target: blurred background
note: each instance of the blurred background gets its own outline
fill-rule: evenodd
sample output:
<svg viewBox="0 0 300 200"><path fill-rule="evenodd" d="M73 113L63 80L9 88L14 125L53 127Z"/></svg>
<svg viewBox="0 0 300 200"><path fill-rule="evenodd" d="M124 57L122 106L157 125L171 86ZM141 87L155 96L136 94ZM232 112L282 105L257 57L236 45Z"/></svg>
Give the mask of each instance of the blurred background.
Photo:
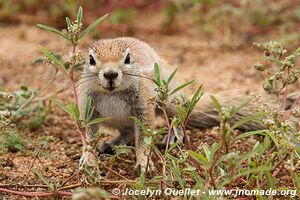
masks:
<svg viewBox="0 0 300 200"><path fill-rule="evenodd" d="M222 40L222 42L237 41L256 41L268 35L268 38L275 38L285 43L298 42L300 37L298 31L300 23L300 2L292 0L182 0L124 0L120 1L116 0L64 0L60 1L52 0L0 0L0 22L7 24L29 24L44 23L59 27L65 27L65 16L74 16L79 5L84 6L84 24L88 24L98 17L106 13L110 14L109 18L93 35L96 39L103 34L109 34L113 36L126 34L134 35L139 33L148 34L180 34L197 36L209 40Z"/></svg>
<svg viewBox="0 0 300 200"><path fill-rule="evenodd" d="M179 67L185 73L180 73L183 79L188 80L192 79L204 84L204 88L214 93L229 89L238 89L240 94L241 90L247 93L261 89L263 78L252 66L262 58L263 52L253 46L253 42L265 42L271 40L280 41L288 50L293 50L299 46L300 36L299 28L300 22L300 2L292 0L161 0L63 0L59 1L53 0L0 0L0 62L1 66L0 81L0 86L10 89L18 88L22 84L38 87L49 78L52 72L43 65L33 65L34 61L40 57L41 53L37 46L41 44L54 51L58 52L62 55L69 55L70 45L52 33L40 29L35 25L39 23L46 24L63 30L66 26L65 17L69 15L71 19L75 19L77 10L80 4L84 8L83 21L83 27L86 27L99 17L107 13L109 17L100 24L96 28L89 36L81 42L79 48L86 58L87 48L95 39L110 38L121 36L133 36L146 41L165 59L169 62L172 67ZM16 72L22 71L22 75Z"/></svg>

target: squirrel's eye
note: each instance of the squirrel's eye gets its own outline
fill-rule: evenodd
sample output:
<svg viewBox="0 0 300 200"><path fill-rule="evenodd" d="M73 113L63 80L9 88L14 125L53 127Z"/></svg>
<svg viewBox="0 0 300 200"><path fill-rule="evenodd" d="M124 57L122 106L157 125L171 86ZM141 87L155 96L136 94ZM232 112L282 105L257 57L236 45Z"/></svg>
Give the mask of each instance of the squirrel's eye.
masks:
<svg viewBox="0 0 300 200"><path fill-rule="evenodd" d="M96 62L92 55L89 55L89 61L90 65L96 65Z"/></svg>
<svg viewBox="0 0 300 200"><path fill-rule="evenodd" d="M125 59L124 63L126 64L130 64L130 54L128 53Z"/></svg>

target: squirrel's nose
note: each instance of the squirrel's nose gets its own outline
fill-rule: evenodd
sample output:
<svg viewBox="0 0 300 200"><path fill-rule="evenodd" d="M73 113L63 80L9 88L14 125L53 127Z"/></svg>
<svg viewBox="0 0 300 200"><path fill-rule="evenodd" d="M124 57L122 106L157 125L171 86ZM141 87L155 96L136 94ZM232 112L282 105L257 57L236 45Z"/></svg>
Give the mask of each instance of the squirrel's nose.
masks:
<svg viewBox="0 0 300 200"><path fill-rule="evenodd" d="M110 71L105 73L104 72L104 77L109 80L113 80L117 78L118 77L118 73L116 72Z"/></svg>

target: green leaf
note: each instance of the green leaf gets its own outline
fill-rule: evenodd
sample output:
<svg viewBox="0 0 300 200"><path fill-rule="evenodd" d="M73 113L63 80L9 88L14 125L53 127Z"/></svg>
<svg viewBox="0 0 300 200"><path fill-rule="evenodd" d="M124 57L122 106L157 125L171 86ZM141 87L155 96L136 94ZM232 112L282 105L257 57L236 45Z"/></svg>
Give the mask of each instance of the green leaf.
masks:
<svg viewBox="0 0 300 200"><path fill-rule="evenodd" d="M144 143L147 145L151 145L152 143L152 137L145 137L144 139Z"/></svg>
<svg viewBox="0 0 300 200"><path fill-rule="evenodd" d="M167 157L172 161L177 161L178 159L172 155L170 153L166 152L166 157Z"/></svg>
<svg viewBox="0 0 300 200"><path fill-rule="evenodd" d="M43 183L47 185L49 189L54 190L53 186L52 186L48 180L43 176L39 169L35 168L33 168L32 171L35 175L36 174L39 178L40 179L44 182Z"/></svg>
<svg viewBox="0 0 300 200"><path fill-rule="evenodd" d="M189 112L193 112L192 111L201 98L203 94L201 90L202 90L202 85L203 87L202 83L198 88L194 95L193 96L191 100L191 102L189 106Z"/></svg>
<svg viewBox="0 0 300 200"><path fill-rule="evenodd" d="M60 107L62 109L67 113L70 115L72 115L68 109L64 104L57 100L52 98L47 98L50 100Z"/></svg>
<svg viewBox="0 0 300 200"><path fill-rule="evenodd" d="M139 182L140 182L143 188L144 188L144 187L146 181L144 173L141 173L139 178Z"/></svg>
<svg viewBox="0 0 300 200"><path fill-rule="evenodd" d="M169 77L167 81L167 85L168 84L171 82L175 75L178 69L179 68L176 68Z"/></svg>
<svg viewBox="0 0 300 200"><path fill-rule="evenodd" d="M198 153L193 151L189 151L188 154L194 159L200 163L206 166L207 167L209 167L209 162L207 158L201 153Z"/></svg>
<svg viewBox="0 0 300 200"><path fill-rule="evenodd" d="M71 22L69 18L70 17L66 17L67 28L68 27L72 26L71 25Z"/></svg>
<svg viewBox="0 0 300 200"><path fill-rule="evenodd" d="M142 129L144 132L148 132L148 128L137 118L133 116L129 117L134 120Z"/></svg>
<svg viewBox="0 0 300 200"><path fill-rule="evenodd" d="M222 111L222 107L218 100L217 99L217 98L211 95L210 97L213 104L213 105L218 112L219 113L223 112Z"/></svg>
<svg viewBox="0 0 300 200"><path fill-rule="evenodd" d="M182 89L187 86L194 82L194 80L187 82L179 86L173 90L170 94L171 95Z"/></svg>
<svg viewBox="0 0 300 200"><path fill-rule="evenodd" d="M94 108L92 105L92 99L88 99L85 106L85 110L84 121L85 123L89 122L93 114Z"/></svg>
<svg viewBox="0 0 300 200"><path fill-rule="evenodd" d="M99 18L89 26L83 31L79 34L79 39L83 38L85 36L91 31L101 22L109 15L107 14Z"/></svg>
<svg viewBox="0 0 300 200"><path fill-rule="evenodd" d="M253 121L267 114L265 113L256 113L258 114L251 115L243 118L234 123L231 128L234 129L235 129L251 121Z"/></svg>
<svg viewBox="0 0 300 200"><path fill-rule="evenodd" d="M65 39L69 40L69 37L67 35L60 31L52 27L42 24L37 24L38 27L49 31L57 34L65 38Z"/></svg>
<svg viewBox="0 0 300 200"><path fill-rule="evenodd" d="M294 53L294 55L296 55L300 54L300 47L298 47Z"/></svg>
<svg viewBox="0 0 300 200"><path fill-rule="evenodd" d="M179 118L181 122L182 123L183 123L186 117L186 113L184 108L178 105L176 106L176 110L178 114Z"/></svg>
<svg viewBox="0 0 300 200"><path fill-rule="evenodd" d="M41 45L39 45L39 49L52 61L59 67L62 69L68 74L68 72L65 68L64 64L52 53L47 49Z"/></svg>
<svg viewBox="0 0 300 200"><path fill-rule="evenodd" d="M275 134L273 132L269 131L267 133L274 143L275 143L276 147L279 147L279 141Z"/></svg>
<svg viewBox="0 0 300 200"><path fill-rule="evenodd" d="M265 135L266 131L267 130L258 130L256 131L251 131L241 134L234 139L235 141L240 139L248 137L254 135Z"/></svg>
<svg viewBox="0 0 300 200"><path fill-rule="evenodd" d="M263 166L259 166L259 167L251 169L246 170L242 170L244 171L239 173L240 174L235 175L233 179L232 180L236 179L237 178L242 176L247 175L254 173L257 173L269 171L273 170L273 167Z"/></svg>
<svg viewBox="0 0 300 200"><path fill-rule="evenodd" d="M110 199L109 195L107 191L103 189L98 189L98 193L96 194L100 195L98 196L104 199Z"/></svg>
<svg viewBox="0 0 300 200"><path fill-rule="evenodd" d="M24 91L28 91L28 87L23 85L19 88Z"/></svg>
<svg viewBox="0 0 300 200"><path fill-rule="evenodd" d="M233 115L238 114L236 113L240 111L240 110L248 105L249 105L249 103L253 100L251 99L250 99L246 101L236 108L235 108L233 113L230 115L235 116Z"/></svg>
<svg viewBox="0 0 300 200"><path fill-rule="evenodd" d="M110 117L106 117L108 118L97 118L92 120L86 124L85 123L85 127L86 127L96 124L101 123L108 120L113 119Z"/></svg>
<svg viewBox="0 0 300 200"><path fill-rule="evenodd" d="M203 148L205 155L205 156L207 159L209 164L210 164L212 160L211 159L212 155L211 157L211 152L209 148L205 145L204 144Z"/></svg>
<svg viewBox="0 0 300 200"><path fill-rule="evenodd" d="M172 166L170 166L171 170L175 175L178 182L182 190L183 189L184 189L186 185L186 181L182 178L181 171L181 170L177 163L173 161L172 162Z"/></svg>
<svg viewBox="0 0 300 200"><path fill-rule="evenodd" d="M77 20L78 24L80 24L82 20L83 13L83 9L82 6L80 6L77 13Z"/></svg>
<svg viewBox="0 0 300 200"><path fill-rule="evenodd" d="M66 107L69 111L69 113L70 113L72 117L76 122L79 121L80 115L79 108L77 104L73 103L69 103Z"/></svg>
<svg viewBox="0 0 300 200"><path fill-rule="evenodd" d="M236 166L240 166L241 164L242 163L246 160L248 159L256 153L258 152L261 145L258 141L253 147L251 151L246 153L247 154L241 155L240 159L241 158L237 163Z"/></svg>
<svg viewBox="0 0 300 200"><path fill-rule="evenodd" d="M195 188L204 188L203 182L199 174L195 171L191 171L192 174L194 179L196 180L196 183Z"/></svg>
<svg viewBox="0 0 300 200"><path fill-rule="evenodd" d="M165 80L161 80L163 84L163 85L168 86L168 84Z"/></svg>
<svg viewBox="0 0 300 200"><path fill-rule="evenodd" d="M157 63L155 63L154 66L154 83L158 86L162 85L161 84L160 75L159 67Z"/></svg>
<svg viewBox="0 0 300 200"><path fill-rule="evenodd" d="M220 148L222 146L221 143L215 143L217 142L213 143L211 147L209 161L212 163L214 159L216 153Z"/></svg>
<svg viewBox="0 0 300 200"><path fill-rule="evenodd" d="M300 188L300 179L299 175L295 172L293 173L292 174L293 180L294 180L297 191L299 192Z"/></svg>
<svg viewBox="0 0 300 200"><path fill-rule="evenodd" d="M272 175L270 172L271 171L266 171L266 173L265 171L268 183L268 187L271 188L277 188L275 186L276 180Z"/></svg>
<svg viewBox="0 0 300 200"><path fill-rule="evenodd" d="M155 152L155 153L161 157L163 156L161 151L158 149L156 145L153 145L152 148Z"/></svg>

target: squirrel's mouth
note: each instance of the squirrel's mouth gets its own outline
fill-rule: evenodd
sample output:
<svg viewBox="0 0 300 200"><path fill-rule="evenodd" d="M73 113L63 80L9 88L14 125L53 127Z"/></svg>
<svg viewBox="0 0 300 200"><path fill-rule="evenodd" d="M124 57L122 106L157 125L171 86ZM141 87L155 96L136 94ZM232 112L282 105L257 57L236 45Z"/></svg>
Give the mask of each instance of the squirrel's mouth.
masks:
<svg viewBox="0 0 300 200"><path fill-rule="evenodd" d="M106 88L107 90L112 91L116 88L114 87L110 87Z"/></svg>
<svg viewBox="0 0 300 200"><path fill-rule="evenodd" d="M108 86L110 87L103 87L104 89L111 92L112 91L116 89L116 87L112 86Z"/></svg>
<svg viewBox="0 0 300 200"><path fill-rule="evenodd" d="M111 92L111 91L115 90L116 87L115 86L113 81L109 81L108 83L104 88L109 91Z"/></svg>

